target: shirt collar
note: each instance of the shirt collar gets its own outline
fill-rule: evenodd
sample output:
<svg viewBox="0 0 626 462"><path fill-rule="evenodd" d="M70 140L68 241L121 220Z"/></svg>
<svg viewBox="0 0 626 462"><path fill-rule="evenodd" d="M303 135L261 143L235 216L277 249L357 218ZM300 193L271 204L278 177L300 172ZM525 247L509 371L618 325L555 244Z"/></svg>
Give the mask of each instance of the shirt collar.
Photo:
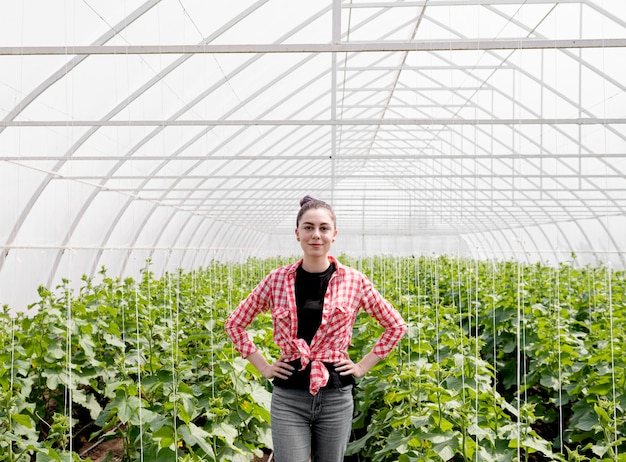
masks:
<svg viewBox="0 0 626 462"><path fill-rule="evenodd" d="M334 263L336 269L336 273L342 274L346 271L346 267L341 264L335 257L329 255L328 258L331 263ZM287 274L295 276L296 269L302 264L303 260L302 258L297 262L287 266Z"/></svg>

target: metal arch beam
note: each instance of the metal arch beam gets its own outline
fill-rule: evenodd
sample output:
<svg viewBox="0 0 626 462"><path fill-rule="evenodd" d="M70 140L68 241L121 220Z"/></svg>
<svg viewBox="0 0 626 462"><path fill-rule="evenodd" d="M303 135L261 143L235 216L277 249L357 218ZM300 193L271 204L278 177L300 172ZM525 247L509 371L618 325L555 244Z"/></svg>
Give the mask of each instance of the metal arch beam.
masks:
<svg viewBox="0 0 626 462"><path fill-rule="evenodd" d="M121 102L104 116L104 120L108 120L125 108L129 102L133 101L171 72L192 56L182 56L164 69L165 70L149 80L132 94ZM252 12L269 0L259 0L253 5L245 10L239 15L227 23L204 40L209 41L213 40L221 35L234 25L238 21ZM90 196L83 206L81 210L68 230L64 242L68 242L89 205L93 202L98 192L96 189ZM73 145L64 160L65 161L78 150L78 149L99 127L95 125ZM107 234L105 242L109 239L112 232L116 224L132 201L130 198L119 211L116 222L111 225ZM122 166L124 161L120 160L108 173L101 182L107 181L111 178L114 172L118 170ZM99 251L93 262L93 272L95 272L103 251ZM50 278L56 271L62 255L60 252L57 256ZM126 157L128 160L138 147L127 153ZM152 137L163 129L159 127L153 131ZM150 138L145 136L138 146L142 145ZM59 165L55 166L56 171L66 162L60 162ZM142 185L146 184L148 180L145 180ZM128 255L125 261L125 265L128 260Z"/></svg>
<svg viewBox="0 0 626 462"><path fill-rule="evenodd" d="M311 53L394 52L473 51L502 50L564 49L603 48L626 48L626 39L619 38L605 39L537 39L521 38L517 39L461 39L420 41L416 40L400 41L372 41L317 44L304 43L298 44L275 43L271 44L245 44L133 45L125 46L121 45L51 46L8 46L0 47L0 56L59 55L65 56L112 55L128 54L147 55L151 54L160 55L174 54L181 55L214 54L226 54Z"/></svg>
<svg viewBox="0 0 626 462"><path fill-rule="evenodd" d="M2 122L6 122L15 118L41 94L46 90L54 83L65 75L67 71L75 67L87 57L76 57L55 72L41 84L32 91L11 111L7 115ZM108 31L94 42L94 44L104 43L112 38L121 30L128 26L162 0L148 0L142 5L117 24L112 30ZM47 176L40 184L24 207L8 237L6 242L9 246L13 243L24 222L38 199L49 183L51 177ZM5 251L0 254L0 270L3 268L6 256ZM59 161L53 170L58 170L63 163ZM0 133L4 130L0 125Z"/></svg>
<svg viewBox="0 0 626 462"><path fill-rule="evenodd" d="M66 75L88 57L88 55L81 55L73 58L60 68L54 72L45 80L27 95L4 117L3 122L5 122L13 120L40 95L56 82ZM161 1L162 0L148 0L142 5L105 33L93 42L92 46L100 46L113 38L122 30L126 28ZM0 126L0 134L4 127Z"/></svg>
<svg viewBox="0 0 626 462"><path fill-rule="evenodd" d="M561 51L579 64L579 72L583 66L589 69L601 77L622 90L626 90L626 88L623 83L611 78L599 69L575 55L570 50L563 50ZM610 14L605 10L586 0L583 0L583 3L619 24L623 27L626 27L626 22ZM566 101L578 108L579 113L587 113L586 109L580 105L580 101L573 101L566 97L555 88L551 88L550 90ZM515 66L523 73L543 87L545 87L544 83L535 78L524 70ZM530 33L535 32L524 25L520 23L513 18L512 20L516 26L526 30ZM592 244L584 229L576 221L576 225L589 244ZM602 222L607 236L612 242L615 247L616 245L615 241L612 235ZM494 8L489 8L489 10L504 17L503 13L499 10ZM610 129L618 136L626 140L626 137L623 133ZM626 265L626 257L621 256L622 264ZM612 199L605 194L608 201L616 202ZM615 170L613 166L604 162L610 168Z"/></svg>
<svg viewBox="0 0 626 462"><path fill-rule="evenodd" d="M293 90L291 94L287 94L280 100L275 103L260 115L261 117L272 112L274 108L278 107L283 102L288 100L292 94L296 93L307 87L309 83L315 81L320 76L325 75L328 71L328 69L324 69L316 76L312 76L308 82L304 82L298 89ZM252 99L277 82L285 75L289 74L291 70L287 70L284 74L277 77L272 81L267 83L265 86L259 89L252 95L233 109L235 112L245 105L246 101ZM215 152L219 152L220 147L226 145L227 142L236 138L237 134L242 133L245 129L243 126L241 129L231 135L228 139L223 141L220 145L216 146L207 157L210 158ZM293 68L302 66L304 62L308 61L312 57L308 57L291 67ZM233 159L239 159L240 153L245 150L245 147L241 147L240 152L230 157ZM232 175L228 175L223 178L225 180L230 179ZM201 208L203 205L202 203L197 206L197 210ZM268 133L276 129L278 127L273 127ZM214 180L215 175L211 176Z"/></svg>
<svg viewBox="0 0 626 462"><path fill-rule="evenodd" d="M346 9L367 8L384 8L388 9L396 7L423 7L427 6L431 7L450 6L460 6L464 5L469 6L479 5L483 6L488 5L508 5L531 4L553 4L555 0L438 0L436 4L429 3L429 0L413 1L397 1L389 2L371 1L346 4L342 7ZM558 0L558 3L574 3L572 4L586 3L586 0Z"/></svg>
<svg viewBox="0 0 626 462"><path fill-rule="evenodd" d="M512 215L513 220L518 222L518 226L523 226L523 223L522 223L517 219L513 216ZM472 144L473 144L473 141L468 138L467 140ZM538 207L540 210L543 209L539 204ZM434 156L434 159L437 159L437 156ZM464 138L464 137L461 133L461 137ZM488 157L486 160L490 160ZM528 199L532 201L532 199L530 198ZM495 223L494 224L495 226Z"/></svg>
<svg viewBox="0 0 626 462"><path fill-rule="evenodd" d="M555 88L549 89L556 94L562 99L569 102L575 106L578 107L580 112L587 112L577 102L571 101L562 94ZM600 71L589 65L585 62L581 60L577 57L571 54L568 50L563 50L566 54L570 55L570 57L576 61L578 61L579 65L584 65L591 68L595 72L601 75L603 74ZM536 81L540 85L544 86L543 82L538 82L538 79L531 75L525 70L516 66L512 66L517 70L532 80ZM439 26L447 30L451 33L456 33L450 29L445 25L439 23ZM527 29L530 34L531 31L526 27L523 24L515 23L520 27ZM622 88L624 86L610 79L617 87ZM580 228L581 233L589 240L580 225L576 225ZM612 236L611 236L607 229L607 236L609 236L611 240L613 240ZM609 168L614 169L611 165ZM567 137L569 135L563 134ZM612 200L609 197L608 200ZM454 63L450 63L451 65Z"/></svg>
<svg viewBox="0 0 626 462"><path fill-rule="evenodd" d="M169 158L171 160L176 158L179 152L183 152L186 146L193 143L211 129L211 126L202 131L171 155ZM247 68L253 62L259 59L259 54L251 58L230 73L228 78L232 78ZM146 215L143 222L137 229L132 242L135 243L139 236L148 222L150 217L155 211L157 207L153 207ZM244 106L245 102L251 100L263 90L261 89L233 108L228 113L224 115L225 119L229 114L234 113ZM215 88L217 84L211 87L200 94L194 101L200 101ZM157 128L144 138L142 144L159 133L162 128ZM151 176L155 174L167 165L168 161L165 160L151 172ZM297 27L278 40L282 41L297 32L301 28ZM187 109L181 109L178 113L173 115L170 120L174 120L184 113ZM312 21L318 16L326 12L324 8L315 16L308 20ZM202 163L199 161L186 172L190 172ZM136 189L140 190L146 183L150 177L147 177L146 181ZM135 149L126 154L129 159ZM181 180L179 176L177 181L174 182L170 189ZM281 75L274 79L273 83L281 79ZM314 58L313 56L305 58L304 62ZM116 218L116 224L121 218L121 214ZM191 107L195 104L193 101L187 106ZM170 214L170 221L174 216L176 214ZM271 85L270 82L265 88ZM298 66L302 66L301 62ZM285 74L289 74L288 70ZM129 207L130 201L127 205Z"/></svg>
<svg viewBox="0 0 626 462"><path fill-rule="evenodd" d="M194 252L194 253L191 259L191 267L193 268L196 266L195 263L198 258L198 252ZM190 236L190 243L192 238L195 238L196 234L200 233L201 226L197 226L193 231ZM211 228L216 225L216 221L214 220L208 225L207 232L207 233L210 232ZM183 251L183 256L185 256L187 252L192 251L192 247L188 249ZM202 242L202 240L198 238L198 242Z"/></svg>
<svg viewBox="0 0 626 462"><path fill-rule="evenodd" d="M543 208L544 207L538 206L540 210L543 210ZM519 225L522 226L523 226L523 223L520 222ZM574 217L571 218L574 219ZM497 90L496 88L495 90ZM546 237L547 239L547 236Z"/></svg>
<svg viewBox="0 0 626 462"><path fill-rule="evenodd" d="M127 98L120 103L105 116L107 120L111 118L125 107L129 102L134 100L140 96L149 88L156 84L166 75L173 71L191 56L182 56L171 64L163 71L147 82ZM245 10L238 16L224 25L204 40L210 41L222 34L240 19L248 15L268 0L260 0L252 6ZM71 149L69 154L73 154L95 131L99 127L92 127L92 130L82 137ZM68 243L80 219L78 216L68 231L65 239ZM107 174L103 181L108 181L111 177L113 173L123 165L123 161L119 161L115 167ZM86 211L86 208L95 198L97 191L94 192L84 206L81 215ZM124 207L120 210L116 223L130 204L133 199L129 199ZM94 271L102 254L101 250L94 259L93 265ZM115 224L112 224L105 240L109 239ZM157 128L153 133L154 137L163 128ZM140 146L147 141L148 137L145 137L139 145ZM131 150L126 157L129 158L135 150ZM57 255L56 266L60 260L61 255ZM127 262L128 258L124 260Z"/></svg>
<svg viewBox="0 0 626 462"><path fill-rule="evenodd" d="M196 135L172 154L169 156L169 160L176 159L179 154L184 151L185 148L204 136L211 128L207 128ZM263 90L272 85L282 77L278 76L275 80L269 83L263 88L251 95L235 107L228 113L234 113L243 107L247 101L251 100L260 94ZM189 178L188 173L192 171L204 161L211 157L203 157L186 171L183 175L176 177L173 185L177 184L182 178ZM157 209L154 207L145 218L143 223L138 228L133 242L135 242L138 237L147 223L150 215ZM249 60L232 73L231 72L230 76L236 75L239 71L244 69L250 64L251 60ZM164 161L161 165L154 169L151 175L155 174L167 165L167 161ZM234 139L237 133L239 133L244 129L241 129L230 136L229 139ZM232 160L238 157L228 156L227 160ZM290 70L288 70L283 74L285 75L289 74ZM205 91L201 96L203 97L209 91ZM216 149L225 144L223 141ZM283 99L287 99L290 95L286 95ZM279 105L280 101L276 103L274 107ZM269 112L274 108L272 107L266 112ZM169 218L173 220L173 213ZM231 177L226 175L225 179ZM166 194L165 192L162 196L163 198ZM198 223L198 227L200 227L201 223ZM226 113L224 117L229 116ZM310 57L305 60L311 59Z"/></svg>
<svg viewBox="0 0 626 462"><path fill-rule="evenodd" d="M524 228L524 224L520 219L515 216L511 214L511 217L514 219L512 220L518 224L516 225L520 227L520 228ZM537 204L538 209L540 210L544 210L545 209L541 205ZM501 228L501 226L499 226L495 223L492 222L495 227L497 228ZM474 144L472 140L468 139L468 143ZM530 202L536 202L530 198L528 199L532 201ZM461 134L461 137L464 138L464 134ZM535 242L535 247L537 247L536 243ZM528 216L530 218L531 218L529 214ZM533 241L535 240L531 238Z"/></svg>

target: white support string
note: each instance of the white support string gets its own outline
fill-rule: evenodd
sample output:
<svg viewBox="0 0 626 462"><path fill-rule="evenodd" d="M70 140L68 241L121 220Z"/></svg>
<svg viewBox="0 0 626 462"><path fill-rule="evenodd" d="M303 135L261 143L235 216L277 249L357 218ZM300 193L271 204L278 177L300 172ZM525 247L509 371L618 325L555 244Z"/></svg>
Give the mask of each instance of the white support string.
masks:
<svg viewBox="0 0 626 462"><path fill-rule="evenodd" d="M613 276L612 269L610 262L607 269L608 289L609 328L610 333L609 338L610 342L611 364L612 395L613 419L613 427L614 441L617 441L618 437L618 430L617 409L618 405L617 400L617 387L615 369L615 348L614 325L614 320L613 316L614 312L613 305L613 291L612 280ZM619 454L619 446L615 446L615 456L617 461Z"/></svg>
<svg viewBox="0 0 626 462"><path fill-rule="evenodd" d="M475 336L474 341L475 345L474 370L475 396L475 400L474 404L475 408L475 424L476 428L480 428L479 421L479 399L480 393L478 376L479 378L479 366L480 356L479 343L480 345L479 336L479 276L480 278L479 263L476 259L474 263L475 273L474 277L475 283L474 291L475 297L475 301L474 305L475 313ZM474 436L476 448L479 448L479 432L477 431ZM476 462L479 462L479 455L480 451L476 450L475 453L475 458Z"/></svg>
<svg viewBox="0 0 626 462"><path fill-rule="evenodd" d="M518 442L516 446L517 456L517 461L521 461L521 430L522 426L521 401L521 395L520 391L521 379L522 352L521 335L522 305L522 273L521 275L522 265L518 260L517 265L517 305L516 328L516 343L517 341L516 358L517 365L516 372L516 379L517 389L516 406L518 418L516 423L517 427Z"/></svg>
<svg viewBox="0 0 626 462"><path fill-rule="evenodd" d="M496 277L497 267L495 259L492 258L491 263L491 282L492 304L492 335L493 349L492 353L493 357L493 365L492 363L494 378L498 377L497 346L497 318L496 314L498 305L498 301L496 287ZM494 379L493 390L494 410L497 409L498 398L497 385L496 381Z"/></svg>
<svg viewBox="0 0 626 462"><path fill-rule="evenodd" d="M214 311L215 305L214 301L216 288L215 287L215 259L212 259L208 268L209 290L210 297L209 298L210 307L209 311L210 323L210 339L211 365L210 369L211 385L211 397L212 401L215 400L215 371L216 365L214 336L213 332L214 320Z"/></svg>
<svg viewBox="0 0 626 462"><path fill-rule="evenodd" d="M136 329L137 372L138 391L142 389L141 380L142 375L141 366L142 362L141 353L142 349L141 344L139 320L139 309L138 282L135 285L135 307ZM143 439L142 403L140 398L139 403L139 428L140 450L140 457L141 462L144 460ZM148 312L149 314L151 304L150 299L150 279L148 276L147 281L147 293L148 291L147 304ZM145 271L149 271L149 267Z"/></svg>
<svg viewBox="0 0 626 462"><path fill-rule="evenodd" d="M558 425L559 431L559 436L560 452L563 453L564 419L562 397L562 383L563 379L562 372L562 346L561 342L562 338L561 323L561 277L560 268L558 265L555 269L556 282L555 280L554 308L556 311L556 321L557 357L558 391L558 409L559 421Z"/></svg>
<svg viewBox="0 0 626 462"><path fill-rule="evenodd" d="M462 297L461 288L464 286L462 278L462 272L460 266L461 262L460 258L456 258L456 265L457 275L456 275L458 286L454 292L458 298L457 302L458 306L459 319L460 345L460 351L465 352L465 338L463 334L464 330L463 325L463 316ZM466 386L465 361L461 361L461 371L462 389L465 390ZM465 394L462 395L463 400L465 400Z"/></svg>
<svg viewBox="0 0 626 462"><path fill-rule="evenodd" d="M67 309L66 330L66 368L67 380L65 397L66 403L66 409L68 420L68 448L70 455L70 460L73 460L73 437L72 433L73 423L73 392L72 388L73 384L72 367L72 347L71 349L72 336L71 327L73 323L72 320L72 310L71 289L68 281L65 285Z"/></svg>
<svg viewBox="0 0 626 462"><path fill-rule="evenodd" d="M14 379L15 377L15 316L11 316L11 356L10 379L9 402L13 404ZM12 412L13 414L11 407L9 410L9 431L13 432ZM9 460L14 460L13 444L9 444Z"/></svg>

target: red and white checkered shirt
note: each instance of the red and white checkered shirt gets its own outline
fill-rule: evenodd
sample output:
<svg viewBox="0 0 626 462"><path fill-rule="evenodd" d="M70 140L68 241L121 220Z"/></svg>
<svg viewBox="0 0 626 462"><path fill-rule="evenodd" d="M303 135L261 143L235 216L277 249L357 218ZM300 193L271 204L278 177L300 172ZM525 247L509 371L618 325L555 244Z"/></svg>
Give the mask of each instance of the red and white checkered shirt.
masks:
<svg viewBox="0 0 626 462"><path fill-rule="evenodd" d="M273 336L282 353L287 356L286 361L291 361L299 358L304 369L311 362L310 393L314 395L328 383L329 373L323 362L335 363L344 358L342 351L346 351L350 345L353 327L358 311L361 307L381 324L384 330L371 352L384 359L399 342L407 329L407 325L399 313L388 301L383 298L364 274L352 268L342 265L333 257L328 257L337 267L331 278L324 299L322 318L320 326L309 346L304 339L297 338L297 308L295 294L296 269L302 261L273 270L253 290L228 318L225 328L237 351L244 357L258 351L246 330L257 314L271 309L274 328Z"/></svg>

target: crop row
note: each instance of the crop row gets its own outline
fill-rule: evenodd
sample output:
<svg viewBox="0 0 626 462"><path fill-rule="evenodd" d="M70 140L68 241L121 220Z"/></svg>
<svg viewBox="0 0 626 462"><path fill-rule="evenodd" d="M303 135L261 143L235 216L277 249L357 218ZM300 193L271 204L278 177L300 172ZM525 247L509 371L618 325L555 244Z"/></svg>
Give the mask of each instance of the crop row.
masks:
<svg viewBox="0 0 626 462"><path fill-rule="evenodd" d="M356 406L348 460L393 461L510 461L515 460L626 461L626 302L624 273L601 267L528 265L515 262L483 262L443 256L412 258L379 257L364 259L339 258L366 273L382 293L399 309L409 324L409 332L391 356L359 381L355 394ZM92 448L107 441L119 441L126 461L249 461L271 447L269 408L271 385L235 353L222 328L230 311L279 260L249 260L241 264L213 262L210 266L191 272L179 272L155 278L148 263L139 280L111 278L103 267L97 278L83 278L79 289L71 290L69 280L53 290L42 287L30 313L11 314L7 306L0 318L0 461L31 461L91 460ZM356 359L367 352L381 331L364 313L355 324L351 354ZM271 337L271 318L267 314L257 319L249 331L267 356L279 356Z"/></svg>

